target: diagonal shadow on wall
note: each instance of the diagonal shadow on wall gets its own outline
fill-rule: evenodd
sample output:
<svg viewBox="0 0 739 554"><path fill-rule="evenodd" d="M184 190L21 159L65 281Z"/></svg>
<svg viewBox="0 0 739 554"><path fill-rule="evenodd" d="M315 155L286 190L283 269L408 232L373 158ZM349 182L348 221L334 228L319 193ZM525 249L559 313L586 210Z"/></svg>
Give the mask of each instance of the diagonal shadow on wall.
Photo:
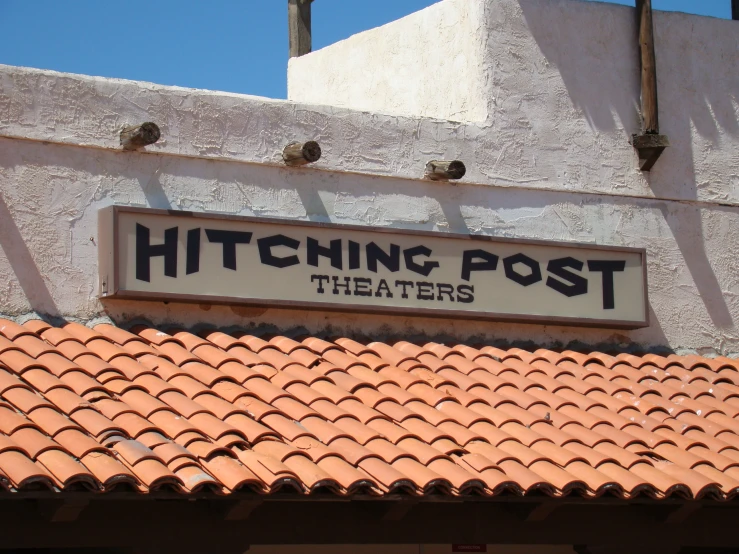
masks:
<svg viewBox="0 0 739 554"><path fill-rule="evenodd" d="M576 9L559 0L518 0L527 26L546 60L557 68L573 106L582 111L593 132L622 132L625 145L631 134L640 132L638 44L636 26L636 14L634 8L583 4ZM669 137L671 144L650 173L644 174L647 183L657 198L678 198L688 202L698 199L697 179L694 152L698 147L696 137L719 148L722 134L739 136L739 118L735 105L739 88L739 72L705 78L727 66L722 45L718 42L711 45L710 26L727 24L696 17L689 32L674 33L682 28L677 14L656 13L654 17L661 131ZM701 208L695 206L676 217L663 210L664 217L671 230L710 317L716 327L724 329L733 327L733 319L711 261L705 249L704 221ZM591 26L599 17L613 40L587 41L588 33L578 32ZM613 29L623 29L624 33L613 36ZM611 66L603 60L614 60ZM669 36L670 46L664 43ZM709 174L700 179L711 179Z"/></svg>
<svg viewBox="0 0 739 554"><path fill-rule="evenodd" d="M58 317L59 311L45 282L5 202L4 198L0 194L0 245L32 309L39 313Z"/></svg>

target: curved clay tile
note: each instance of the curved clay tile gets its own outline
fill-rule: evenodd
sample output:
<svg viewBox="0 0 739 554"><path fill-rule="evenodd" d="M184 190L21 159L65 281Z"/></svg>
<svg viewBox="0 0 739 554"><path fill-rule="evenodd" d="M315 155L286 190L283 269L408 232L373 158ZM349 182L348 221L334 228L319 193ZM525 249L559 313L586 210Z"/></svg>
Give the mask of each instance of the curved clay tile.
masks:
<svg viewBox="0 0 739 554"><path fill-rule="evenodd" d="M402 457L409 457L418 461L418 456L408 450L417 443L428 449L434 451L439 457L443 457L443 454L415 439L409 438L404 441L400 441L398 446L383 438L378 438L370 441L366 444L366 448L374 453L387 463L390 464ZM428 463L422 462L425 466ZM413 443L410 441L416 441Z"/></svg>
<svg viewBox="0 0 739 554"><path fill-rule="evenodd" d="M248 469L242 464L229 456L222 455L218 455L208 460L203 460L202 464L208 472L227 488L233 491L243 488L249 488L255 490L264 490L264 484Z"/></svg>
<svg viewBox="0 0 739 554"><path fill-rule="evenodd" d="M171 336L143 325L132 334L112 326L70 327L72 333L41 323L17 332L12 341L0 336L0 356L10 357L10 369L0 368L0 389L7 397L0 404L0 432L18 433L19 442L0 436L0 454L15 453L34 465L28 455L50 459L47 485L126 487L146 491L163 487L188 493L195 490L228 493L240 485L261 492L331 491L335 494L381 494L396 490L417 494L530 494L536 491L555 496L578 492L587 497L609 494L629 498L642 494L657 498L673 495L735 498L739 477L739 379L736 362L726 359L710 360L694 356L636 356L515 349L506 352L493 347L418 345L409 342L361 344L352 340L294 339L278 336L235 338L219 331L204 331L201 338L181 330ZM110 456L107 446L126 453L126 463L143 474L141 485L122 462ZM206 464L222 464L220 477ZM80 457L86 470L79 469L70 455ZM409 476L389 464L405 467Z"/></svg>
<svg viewBox="0 0 739 554"><path fill-rule="evenodd" d="M331 422L335 422L343 418L357 419L357 417L338 406L327 399L322 398L311 403L310 407L316 411L321 417Z"/></svg>
<svg viewBox="0 0 739 554"><path fill-rule="evenodd" d="M12 435L12 439L30 458L35 460L41 453L51 450L63 450L63 448L48 437L34 428L25 427L16 431Z"/></svg>
<svg viewBox="0 0 739 554"><path fill-rule="evenodd" d="M402 408L397 402L371 387L361 387L355 391L355 395L361 400L363 404L380 412L384 413L392 408L386 407L384 411L379 409L380 404L381 405L393 406L397 408L396 414L401 414L400 417L390 416L393 419L403 419L408 415L402 415L412 413L406 408Z"/></svg>
<svg viewBox="0 0 739 554"><path fill-rule="evenodd" d="M302 343L317 354L322 356L329 350L335 349L339 349L336 344L331 343L321 339L313 337L308 337L302 341Z"/></svg>
<svg viewBox="0 0 739 554"><path fill-rule="evenodd" d="M43 354L52 353L59 353L56 349L47 342L44 341L33 335L22 335L11 342L3 338L3 341L15 347L19 350L34 358L37 358ZM102 340L111 346L109 342Z"/></svg>
<svg viewBox="0 0 739 554"><path fill-rule="evenodd" d="M52 326L46 322L40 319L31 319L22 324L22 326L34 333L40 335L44 331L48 329L52 328Z"/></svg>
<svg viewBox="0 0 739 554"><path fill-rule="evenodd" d="M334 478L306 456L301 455L299 456L291 456L284 461L285 465L297 476L307 491L314 491L317 489L326 489L337 494L342 494L342 488L335 478Z"/></svg>
<svg viewBox="0 0 739 554"><path fill-rule="evenodd" d="M726 473L708 465L699 465L694 470L702 475L710 481L716 483L720 486L721 491L728 501L732 499L739 493L739 481ZM719 495L719 499L722 499Z"/></svg>
<svg viewBox="0 0 739 554"><path fill-rule="evenodd" d="M404 405L416 399L413 395L393 382L382 384L377 387L378 391L399 403L399 404Z"/></svg>
<svg viewBox="0 0 739 554"><path fill-rule="evenodd" d="M448 494L451 492L452 486L451 482L445 477L414 460L407 458L402 458L395 461L391 466L403 475L409 480L413 482L416 487L426 493L433 489L437 491L444 491Z"/></svg>
<svg viewBox="0 0 739 554"><path fill-rule="evenodd" d="M80 345L83 344L78 339L68 332L61 328L52 327L41 332L41 338L58 348L63 343L69 341L74 342Z"/></svg>
<svg viewBox="0 0 739 554"><path fill-rule="evenodd" d="M228 355L237 359L242 364L249 367L261 364L264 364L264 359L244 346L238 343L236 345L229 348L228 351Z"/></svg>
<svg viewBox="0 0 739 554"><path fill-rule="evenodd" d="M543 493L552 496L556 496L557 492L556 487L545 478L530 470L517 461L507 459L499 462L498 465L508 479L518 484L524 494L529 494L535 491Z"/></svg>
<svg viewBox="0 0 739 554"><path fill-rule="evenodd" d="M336 337L333 341L335 344L318 339L309 337L303 340L303 344L307 346L321 356L331 349L343 349L357 356L358 356L364 353L370 353L373 351L361 343L351 339L342 337Z"/></svg>
<svg viewBox="0 0 739 554"><path fill-rule="evenodd" d="M278 335L270 338L269 343L274 345L282 352L287 355L289 355L296 350L301 349L305 349L305 346L301 343L294 340L288 337Z"/></svg>
<svg viewBox="0 0 739 554"><path fill-rule="evenodd" d="M394 444L398 444L402 440L409 437L420 438L420 436L406 426L409 421L419 420L419 418L410 418L405 420L396 422L391 422L386 420L376 419L368 423L369 427L378 433L376 438L385 438Z"/></svg>
<svg viewBox="0 0 739 554"><path fill-rule="evenodd" d="M9 478L15 488L20 489L33 485L40 485L50 489L55 486L52 476L47 471L42 465L36 464L24 454L17 451L12 450L0 453L0 471Z"/></svg>
<svg viewBox="0 0 739 554"><path fill-rule="evenodd" d="M101 333L79 323L74 322L70 322L63 325L62 329L84 344L86 344L94 339L104 337ZM108 340L106 337L104 340Z"/></svg>
<svg viewBox="0 0 739 554"><path fill-rule="evenodd" d="M423 355L432 355L433 357L433 352L431 350L406 341L398 341L392 346L401 352L406 355L411 357L416 358Z"/></svg>
<svg viewBox="0 0 739 554"><path fill-rule="evenodd" d="M452 487L461 493L466 494L473 493L480 494L484 493L485 485L484 481L477 475L471 473L464 468L449 459L436 459L428 464L428 468L432 471L442 476L451 483Z"/></svg>
<svg viewBox="0 0 739 554"><path fill-rule="evenodd" d="M445 422L439 425L439 430L447 433L456 444L463 446L474 440L484 440L483 437L471 430L455 422ZM435 445L436 440L431 443Z"/></svg>
<svg viewBox="0 0 739 554"><path fill-rule="evenodd" d="M83 465L75 460L68 454L60 450L49 450L42 453L38 456L38 460L56 479L60 484L62 488L67 488L79 484L90 490L100 490L101 486L90 471Z"/></svg>
<svg viewBox="0 0 739 554"><path fill-rule="evenodd" d="M339 456L327 456L319 461L316 465L332 477L348 493L364 487L373 488L377 488L377 484L370 474L366 471L365 466L373 465L372 462L383 464L386 463L376 457L363 459L358 463L356 467Z"/></svg>
<svg viewBox="0 0 739 554"><path fill-rule="evenodd" d="M199 466L195 464L188 464L172 470L181 482L183 487L190 493L197 493L207 490L211 492L219 492L222 488L219 482L206 472Z"/></svg>
<svg viewBox="0 0 739 554"><path fill-rule="evenodd" d="M617 483L627 498L633 498L639 495L644 495L653 498L659 497L659 492L649 482L615 463L604 463L597 468L599 472Z"/></svg>

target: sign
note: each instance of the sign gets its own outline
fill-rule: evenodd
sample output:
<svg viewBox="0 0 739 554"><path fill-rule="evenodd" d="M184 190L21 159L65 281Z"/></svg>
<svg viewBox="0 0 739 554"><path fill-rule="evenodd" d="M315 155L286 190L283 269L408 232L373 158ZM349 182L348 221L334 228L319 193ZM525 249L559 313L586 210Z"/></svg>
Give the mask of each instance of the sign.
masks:
<svg viewBox="0 0 739 554"><path fill-rule="evenodd" d="M522 240L381 228L373 228L113 206L102 210L99 215L100 289L102 297L245 304L269 307L293 307L333 310L634 328L648 326L645 252L640 249Z"/></svg>

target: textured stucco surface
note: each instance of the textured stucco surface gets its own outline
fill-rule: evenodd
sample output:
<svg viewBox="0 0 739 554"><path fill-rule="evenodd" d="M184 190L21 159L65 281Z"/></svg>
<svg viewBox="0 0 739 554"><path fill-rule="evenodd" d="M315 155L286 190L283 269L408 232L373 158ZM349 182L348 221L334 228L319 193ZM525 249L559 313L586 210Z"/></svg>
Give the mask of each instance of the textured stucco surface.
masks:
<svg viewBox="0 0 739 554"><path fill-rule="evenodd" d="M736 238L739 234L739 105L737 101L737 35L730 22L672 14L657 14L661 123L673 144L649 176L641 174L627 136L637 130L635 52L616 27L631 24L629 9L554 0L538 3L501 0L483 4L487 57L482 67L490 113L486 121L459 123L410 115L388 115L221 93L0 66L0 312L22 319L31 311L84 320L108 316L123 324L143 317L157 324L236 326L388 337L443 337L487 341L638 345L730 354L739 352L739 274ZM97 300L97 209L114 204L304 219L357 224L647 247L652 327L627 331L228 307ZM121 126L147 120L161 124L163 139L143 152L120 152L117 133ZM325 155L313 168L286 168L280 164L280 149L291 140L318 139ZM426 161L433 158L464 159L469 173L457 186L420 180ZM676 50L674 57L665 55L666 41Z"/></svg>
<svg viewBox="0 0 739 554"><path fill-rule="evenodd" d="M439 2L425 9L378 28L361 33L300 58L293 58L289 61L288 98L299 102L340 106L360 110L438 118L456 121L483 121L488 109L483 72L483 3L466 0Z"/></svg>

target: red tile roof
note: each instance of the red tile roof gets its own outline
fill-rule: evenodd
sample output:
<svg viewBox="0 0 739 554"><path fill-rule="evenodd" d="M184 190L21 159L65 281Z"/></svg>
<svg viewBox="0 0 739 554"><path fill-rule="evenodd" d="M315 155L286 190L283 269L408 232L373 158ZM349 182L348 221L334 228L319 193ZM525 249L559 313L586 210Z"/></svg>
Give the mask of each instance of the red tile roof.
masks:
<svg viewBox="0 0 739 554"><path fill-rule="evenodd" d="M173 489L184 494L207 490L226 494L243 488L267 494L281 490L303 495L326 490L339 495L403 493L494 496L502 494L599 495L733 499L739 488L739 362L726 358L563 352L405 342L364 344L348 339L265 337L209 331L200 334L142 326L127 330L106 324L90 328L74 322L56 328L36 319L21 325L0 318L0 487L14 492L38 488L107 491L124 488L145 492Z"/></svg>

